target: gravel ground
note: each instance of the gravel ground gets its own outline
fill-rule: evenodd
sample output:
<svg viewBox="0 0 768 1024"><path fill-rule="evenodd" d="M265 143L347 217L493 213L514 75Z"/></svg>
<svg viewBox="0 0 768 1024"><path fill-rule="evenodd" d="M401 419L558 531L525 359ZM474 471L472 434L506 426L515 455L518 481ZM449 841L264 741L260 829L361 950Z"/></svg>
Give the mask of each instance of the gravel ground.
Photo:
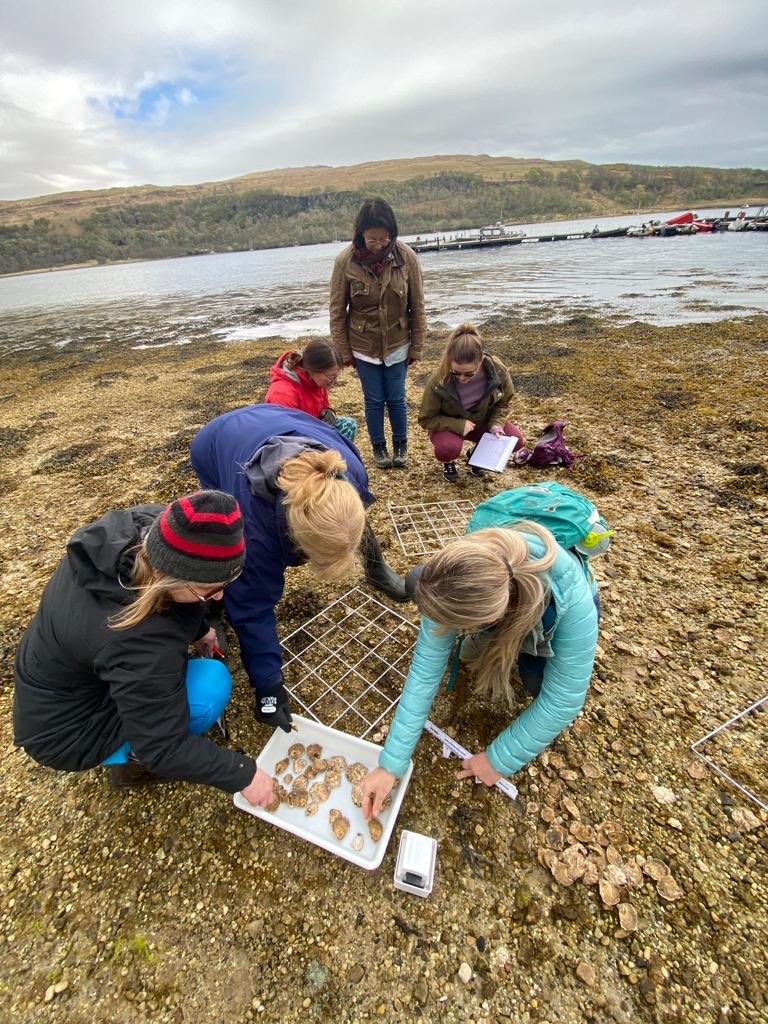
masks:
<svg viewBox="0 0 768 1024"><path fill-rule="evenodd" d="M173 497L194 485L187 456L189 438L209 417L259 397L281 341L111 352L95 343L42 358L30 353L5 362L0 387L0 492L7 517L2 540L2 771L0 1015L19 1022L192 1022L405 1020L569 1024L579 1022L765 1022L767 815L708 768L688 750L693 740L766 694L765 612L768 431L764 384L767 318L673 328L617 326L581 315L553 328L499 317L485 327L490 348L512 367L520 391L515 418L533 437L554 415L566 419L570 447L587 454L571 472L544 470L591 495L617 532L611 552L595 564L603 586L604 616L594 680L583 713L568 731L516 778L519 801L454 778L457 762L444 760L433 737L424 736L415 754L415 771L382 867L371 874L235 810L226 793L182 784L123 793L110 790L104 769L69 776L38 767L12 745L10 714L14 647L72 530L112 507ZM415 427L407 472L372 470L373 522L399 571L412 564L395 543L386 505L458 497L478 500L538 474L524 469L483 481L463 475L454 489L443 482L425 438ZM395 891L392 882L397 835L402 827L434 835L440 843L434 893L424 901ZM478 700L464 684L437 701L432 718L478 750L508 722L509 712ZM764 711L712 747L721 764L766 802ZM286 634L338 591L314 587L304 569L291 573L278 617ZM269 736L252 718L247 682L239 671L229 718L232 744L257 752ZM414 421L421 385L443 337L436 331L408 386ZM350 375L333 397L340 411L361 415L357 381Z"/></svg>

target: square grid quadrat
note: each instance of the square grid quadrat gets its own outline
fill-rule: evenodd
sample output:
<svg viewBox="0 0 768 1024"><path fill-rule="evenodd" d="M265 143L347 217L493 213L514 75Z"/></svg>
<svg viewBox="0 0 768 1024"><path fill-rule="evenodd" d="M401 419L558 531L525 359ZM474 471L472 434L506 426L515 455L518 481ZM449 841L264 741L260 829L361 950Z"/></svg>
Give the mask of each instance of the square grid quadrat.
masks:
<svg viewBox="0 0 768 1024"><path fill-rule="evenodd" d="M469 500L458 500L433 503L416 503L400 506L389 506L389 511L397 537L403 550L406 555L426 555L442 549L446 543L464 535L467 524L475 509L475 505Z"/></svg>
<svg viewBox="0 0 768 1024"><path fill-rule="evenodd" d="M361 738L367 737L389 720L402 691L416 639L417 627L409 620L360 588L354 587L281 640L285 684L295 708L302 714L323 724Z"/></svg>
<svg viewBox="0 0 768 1024"><path fill-rule="evenodd" d="M768 694L693 743L690 748L710 767L762 809L768 811L768 794L764 792L765 782L762 771L744 767L740 782L722 766L737 756L748 765L763 766L766 760L765 739L765 715L768 710ZM701 749L706 743L706 753ZM758 795L757 790L763 791Z"/></svg>

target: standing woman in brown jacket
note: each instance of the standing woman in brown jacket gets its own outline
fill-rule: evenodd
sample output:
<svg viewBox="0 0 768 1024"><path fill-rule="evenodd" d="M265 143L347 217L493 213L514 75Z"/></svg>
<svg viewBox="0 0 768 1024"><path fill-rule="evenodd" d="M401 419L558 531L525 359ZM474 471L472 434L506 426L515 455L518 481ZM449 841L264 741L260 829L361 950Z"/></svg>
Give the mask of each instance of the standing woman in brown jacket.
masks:
<svg viewBox="0 0 768 1024"><path fill-rule="evenodd" d="M407 413L405 392L406 368L420 358L425 332L425 318L421 272L416 255L408 246L397 240L398 229L394 214L388 203L379 197L364 202L357 215L352 242L336 259L331 280L330 303L330 322L332 338L347 364L355 366L363 391L366 421L376 466L382 469L405 468L407 460ZM393 437L393 453L389 452L384 430L384 410L386 406Z"/></svg>
<svg viewBox="0 0 768 1024"><path fill-rule="evenodd" d="M521 447L525 443L522 431L508 419L514 389L509 372L500 360L484 352L480 334L474 325L466 323L460 325L450 334L438 368L431 374L426 383L419 414L419 424L428 431L437 460L443 463L443 475L448 482L457 483L458 473L455 461L460 455L466 439L476 444L485 432L519 437ZM485 476L487 471L474 466L469 469L474 476Z"/></svg>

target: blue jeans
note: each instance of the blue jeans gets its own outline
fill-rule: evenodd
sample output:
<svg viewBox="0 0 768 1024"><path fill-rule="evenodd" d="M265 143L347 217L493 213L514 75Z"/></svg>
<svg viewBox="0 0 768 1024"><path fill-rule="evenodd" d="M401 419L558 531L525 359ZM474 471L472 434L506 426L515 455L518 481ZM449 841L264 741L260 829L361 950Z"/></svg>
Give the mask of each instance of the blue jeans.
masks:
<svg viewBox="0 0 768 1024"><path fill-rule="evenodd" d="M227 667L216 659L196 658L188 662L185 678L190 715L189 734L202 735L219 719L230 698L232 686L232 679ZM131 750L130 742L126 741L101 763L105 765L127 763Z"/></svg>
<svg viewBox="0 0 768 1024"><path fill-rule="evenodd" d="M405 396L405 383L408 364L407 359L393 365L375 364L358 359L355 362L355 368L361 383L364 399L366 424L372 445L384 444L386 440L384 430L384 409L386 405L393 436L393 442L407 441L407 412Z"/></svg>

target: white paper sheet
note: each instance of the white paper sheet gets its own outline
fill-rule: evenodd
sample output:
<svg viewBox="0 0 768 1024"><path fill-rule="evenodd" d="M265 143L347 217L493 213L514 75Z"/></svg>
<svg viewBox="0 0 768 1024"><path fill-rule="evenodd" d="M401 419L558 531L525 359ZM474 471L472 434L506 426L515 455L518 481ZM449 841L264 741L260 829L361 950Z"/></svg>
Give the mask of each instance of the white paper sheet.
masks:
<svg viewBox="0 0 768 1024"><path fill-rule="evenodd" d="M505 467L519 439L515 436L509 437L503 435L497 436L488 432L483 434L472 455L468 461L470 465L500 473Z"/></svg>

